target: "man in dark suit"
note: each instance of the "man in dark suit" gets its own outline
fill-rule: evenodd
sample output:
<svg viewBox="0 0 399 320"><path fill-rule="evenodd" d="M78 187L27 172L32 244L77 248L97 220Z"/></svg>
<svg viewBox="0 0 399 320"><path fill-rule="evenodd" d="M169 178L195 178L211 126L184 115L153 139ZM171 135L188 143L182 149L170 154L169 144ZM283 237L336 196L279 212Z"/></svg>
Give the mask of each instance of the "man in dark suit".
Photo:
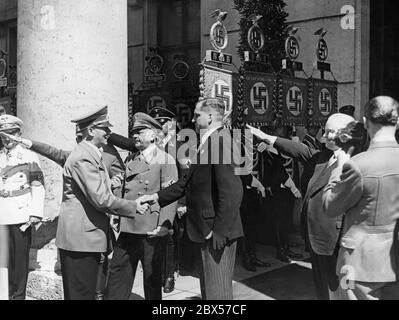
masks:
<svg viewBox="0 0 399 320"><path fill-rule="evenodd" d="M336 271L340 278L341 299L348 300L363 300L398 299L399 284L396 271L397 265L397 254L395 250L395 227L399 218L399 199L398 195L399 173L398 161L399 155L399 146L395 139L395 133L399 117L399 103L391 97L380 96L370 100L364 107L364 124L371 139L368 150L349 159L350 154L339 154L338 165L334 170L329 182L324 191L323 200L326 215L333 218L344 213L345 221L340 246Z"/></svg>
<svg viewBox="0 0 399 320"><path fill-rule="evenodd" d="M242 225L240 217L240 207L243 191L240 177L236 175L235 168L231 161L224 162L223 158L232 154L233 145L231 136L229 131L223 127L225 107L223 102L215 98L206 98L196 104L193 122L201 138L196 161L190 166L190 170L175 184L153 195L141 198L142 202L151 202L158 201L162 208L186 195L187 207L187 231L191 240L199 244L201 248L202 264L202 270L200 278L202 299L210 300L229 300L233 299L232 281L236 251L237 241L243 234Z"/></svg>
<svg viewBox="0 0 399 320"><path fill-rule="evenodd" d="M65 300L93 300L95 295L97 272L101 254L107 251L110 230L108 213L134 218L137 212L143 212L148 207L140 206L137 202L118 198L111 193L111 182L99 148L106 144L110 125L107 116L107 107L73 121L79 128L82 133L83 139L71 153L65 162L63 174L64 191L62 204L57 227L56 244L59 248Z"/></svg>
<svg viewBox="0 0 399 320"><path fill-rule="evenodd" d="M308 147L301 143L268 135L255 128L250 127L252 133L256 136L268 143L281 152L294 158L302 162L306 168L311 171L311 178L304 198L302 211L306 218L308 230L307 239L310 245L310 251L311 255L313 276L316 289L317 299L324 300L335 299L338 286L338 279L335 272L336 260L338 249L338 241L342 220L342 216L338 216L333 219L327 217L324 212L322 206L322 199L323 189L327 184L332 171L337 166L336 159L336 155L342 151L335 143L336 132L346 127L348 123L354 121L353 117L343 114L334 114L327 121L325 128L326 149L322 151L315 150Z"/></svg>

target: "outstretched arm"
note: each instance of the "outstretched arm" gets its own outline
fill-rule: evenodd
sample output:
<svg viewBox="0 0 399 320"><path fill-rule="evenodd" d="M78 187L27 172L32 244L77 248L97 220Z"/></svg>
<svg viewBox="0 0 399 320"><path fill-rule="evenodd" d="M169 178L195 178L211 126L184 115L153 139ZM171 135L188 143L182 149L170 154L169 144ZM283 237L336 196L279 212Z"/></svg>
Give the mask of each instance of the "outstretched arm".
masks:
<svg viewBox="0 0 399 320"><path fill-rule="evenodd" d="M122 149L134 152L138 151L137 150L135 147L135 145L134 140L115 133L111 133L110 137L108 139L108 143L112 144L113 145Z"/></svg>

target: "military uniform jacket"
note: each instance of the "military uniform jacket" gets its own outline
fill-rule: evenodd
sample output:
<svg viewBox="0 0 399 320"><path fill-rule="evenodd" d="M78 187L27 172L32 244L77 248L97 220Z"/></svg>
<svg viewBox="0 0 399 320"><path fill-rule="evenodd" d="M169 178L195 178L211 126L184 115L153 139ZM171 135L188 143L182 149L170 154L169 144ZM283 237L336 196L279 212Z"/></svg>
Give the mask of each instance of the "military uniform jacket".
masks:
<svg viewBox="0 0 399 320"><path fill-rule="evenodd" d="M86 142L81 142L70 154L65 163L63 173L63 198L58 223L56 240L56 244L58 248L71 251L84 252L106 252L107 248L107 241L109 229L109 219L107 213L117 215L126 216L134 218L136 215L136 206L134 202L118 198L111 193L109 174L100 156L93 147Z"/></svg>
<svg viewBox="0 0 399 320"><path fill-rule="evenodd" d="M102 155L103 161L111 179L112 179L112 191L116 196L121 197L122 182L124 175L124 165L122 159L117 151L114 146L110 145L106 145L102 148L103 150ZM57 163L62 167L64 167L65 163L71 152L56 148L50 145L40 142L36 141L32 141L32 145L30 149L35 152Z"/></svg>
<svg viewBox="0 0 399 320"><path fill-rule="evenodd" d="M177 181L178 177L177 167L173 157L161 150L156 145L152 145L145 156L138 152L127 158L125 178L123 193L125 199L135 200L143 195L153 194ZM160 210L159 205L154 205L142 215L138 215L134 220L121 218L120 231L135 234L145 234L150 231L152 231L159 226L164 225L171 228L175 216L177 203L173 203L166 207Z"/></svg>
<svg viewBox="0 0 399 320"><path fill-rule="evenodd" d="M11 150L4 149L0 154L0 225L9 225L25 223L29 221L30 216L43 217L44 203L45 193L43 176L38 157L34 152L17 145Z"/></svg>

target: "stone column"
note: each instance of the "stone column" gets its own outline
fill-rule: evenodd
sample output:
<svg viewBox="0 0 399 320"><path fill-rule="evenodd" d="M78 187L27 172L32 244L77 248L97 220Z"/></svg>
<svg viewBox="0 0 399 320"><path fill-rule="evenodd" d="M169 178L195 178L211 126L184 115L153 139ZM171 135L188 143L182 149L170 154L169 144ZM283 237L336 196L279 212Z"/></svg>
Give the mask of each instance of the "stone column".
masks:
<svg viewBox="0 0 399 320"><path fill-rule="evenodd" d="M41 141L66 150L73 150L75 143L75 129L70 120L80 115L105 105L109 106L110 119L114 126L114 131L126 135L128 126L127 91L127 0L18 0L18 61L17 114L24 122L24 136L36 140ZM62 169L48 159L40 158L45 177L47 196L45 215L53 219L58 215L62 194ZM39 228L33 244L37 248L53 248L56 220L47 226ZM56 256L56 250L37 253L37 260L42 269L53 269Z"/></svg>

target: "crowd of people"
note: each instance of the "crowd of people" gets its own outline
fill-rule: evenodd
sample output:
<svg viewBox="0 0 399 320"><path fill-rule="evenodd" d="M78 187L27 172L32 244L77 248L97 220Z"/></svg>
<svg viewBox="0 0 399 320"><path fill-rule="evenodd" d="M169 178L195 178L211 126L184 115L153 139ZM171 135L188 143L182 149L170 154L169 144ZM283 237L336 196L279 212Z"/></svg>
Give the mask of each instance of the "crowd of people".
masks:
<svg viewBox="0 0 399 320"><path fill-rule="evenodd" d="M65 300L128 300L132 290L138 263L142 265L145 300L162 300L162 290L166 293L174 290L175 272L193 262L198 266L202 300L233 300L232 282L237 251L245 268L250 271L270 267L270 263L256 258L257 215L262 212L262 199L268 196L277 259L286 262L305 258L294 250L290 237L295 202L302 198L300 218L301 232L310 258L317 298L323 300L396 299L398 249L397 244L397 220L399 213L399 196L396 191L399 174L395 159L399 154L399 146L395 137L399 115L399 104L393 98L382 96L370 100L364 107L363 122L353 118L354 106L344 106L326 122L320 139L320 125L309 125L302 142L293 135L288 126L279 126L272 132L248 126L247 130L255 137L253 146L258 159L257 168L248 168L239 175L236 169L242 164L234 161L236 153L253 156L239 140L235 139L227 123L224 103L217 98L205 98L196 104L193 120L195 136L181 134L175 114L163 108L153 108L149 114L139 112L134 115L133 125L129 138L111 132L107 106L71 121L76 125L76 147L70 152L22 136L23 122L13 115L0 115L0 134L3 145L0 154L0 207L0 299L25 299L29 267L29 253L32 227L43 221L46 173L42 171L38 154L51 159L63 168L63 197L57 226L56 243L59 251L64 295ZM116 147L129 151L129 156L123 161Z"/></svg>

